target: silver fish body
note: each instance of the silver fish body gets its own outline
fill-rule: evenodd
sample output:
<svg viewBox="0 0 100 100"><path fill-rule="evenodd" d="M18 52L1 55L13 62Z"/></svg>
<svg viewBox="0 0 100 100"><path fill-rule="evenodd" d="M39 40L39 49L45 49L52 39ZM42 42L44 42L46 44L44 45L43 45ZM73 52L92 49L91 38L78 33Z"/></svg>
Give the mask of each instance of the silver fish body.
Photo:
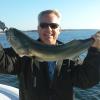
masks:
<svg viewBox="0 0 100 100"><path fill-rule="evenodd" d="M12 47L19 56L32 56L41 61L56 61L62 59L70 59L74 58L74 57L79 55L84 52L90 47L93 42L93 39L91 38L83 40L73 40L67 43L59 45L49 45L43 44L31 38L19 30L18 30L14 28L11 28L6 31L6 36L8 41L11 45Z"/></svg>

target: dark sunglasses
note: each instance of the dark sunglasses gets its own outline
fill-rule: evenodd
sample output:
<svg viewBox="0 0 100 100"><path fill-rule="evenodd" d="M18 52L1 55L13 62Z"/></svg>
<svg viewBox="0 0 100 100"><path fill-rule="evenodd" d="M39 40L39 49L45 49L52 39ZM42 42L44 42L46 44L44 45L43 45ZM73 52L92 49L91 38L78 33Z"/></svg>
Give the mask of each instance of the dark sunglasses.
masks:
<svg viewBox="0 0 100 100"><path fill-rule="evenodd" d="M54 29L58 28L59 25L56 23L40 23L39 27L40 26L42 28L46 28L50 27L50 28Z"/></svg>

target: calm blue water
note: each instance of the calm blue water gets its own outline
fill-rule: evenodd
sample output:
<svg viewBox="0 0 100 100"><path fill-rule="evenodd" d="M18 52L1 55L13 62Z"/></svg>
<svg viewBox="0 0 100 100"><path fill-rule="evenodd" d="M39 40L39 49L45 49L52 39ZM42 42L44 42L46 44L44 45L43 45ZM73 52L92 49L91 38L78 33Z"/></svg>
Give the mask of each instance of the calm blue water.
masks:
<svg viewBox="0 0 100 100"><path fill-rule="evenodd" d="M90 37L94 34L95 34L97 30L85 30L81 29L83 30L72 30L62 31L59 37L59 41L60 40L65 43L71 40L76 39L85 39ZM75 99L73 100L100 100L100 91L99 93L100 89L100 84L97 84L97 85L90 89L84 90L78 88L74 88L75 95ZM18 81L16 76L12 75L8 75L0 74L0 83L10 85L16 87L18 87ZM10 46L6 39L5 34L0 34L0 42L4 47L8 47ZM27 34L31 37L35 39L39 38L38 37L38 34L35 32L24 32Z"/></svg>

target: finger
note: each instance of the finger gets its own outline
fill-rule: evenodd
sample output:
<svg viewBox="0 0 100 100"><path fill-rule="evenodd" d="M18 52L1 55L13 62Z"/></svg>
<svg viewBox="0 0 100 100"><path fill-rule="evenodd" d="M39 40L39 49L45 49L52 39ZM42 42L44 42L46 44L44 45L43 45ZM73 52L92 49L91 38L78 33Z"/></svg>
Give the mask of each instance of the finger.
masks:
<svg viewBox="0 0 100 100"><path fill-rule="evenodd" d="M95 32L98 34L100 34L100 31Z"/></svg>

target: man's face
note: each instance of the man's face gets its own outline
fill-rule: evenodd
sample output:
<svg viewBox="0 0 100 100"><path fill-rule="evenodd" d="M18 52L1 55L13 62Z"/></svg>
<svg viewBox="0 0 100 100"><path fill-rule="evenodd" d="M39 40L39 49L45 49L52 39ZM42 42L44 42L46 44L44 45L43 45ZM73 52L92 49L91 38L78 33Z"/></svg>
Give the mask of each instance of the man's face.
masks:
<svg viewBox="0 0 100 100"><path fill-rule="evenodd" d="M39 36L42 42L46 44L53 45L57 44L56 43L56 41L60 32L60 28L58 22L59 24L59 20L57 16L53 13L49 14L46 14L42 16L39 23L38 30Z"/></svg>

